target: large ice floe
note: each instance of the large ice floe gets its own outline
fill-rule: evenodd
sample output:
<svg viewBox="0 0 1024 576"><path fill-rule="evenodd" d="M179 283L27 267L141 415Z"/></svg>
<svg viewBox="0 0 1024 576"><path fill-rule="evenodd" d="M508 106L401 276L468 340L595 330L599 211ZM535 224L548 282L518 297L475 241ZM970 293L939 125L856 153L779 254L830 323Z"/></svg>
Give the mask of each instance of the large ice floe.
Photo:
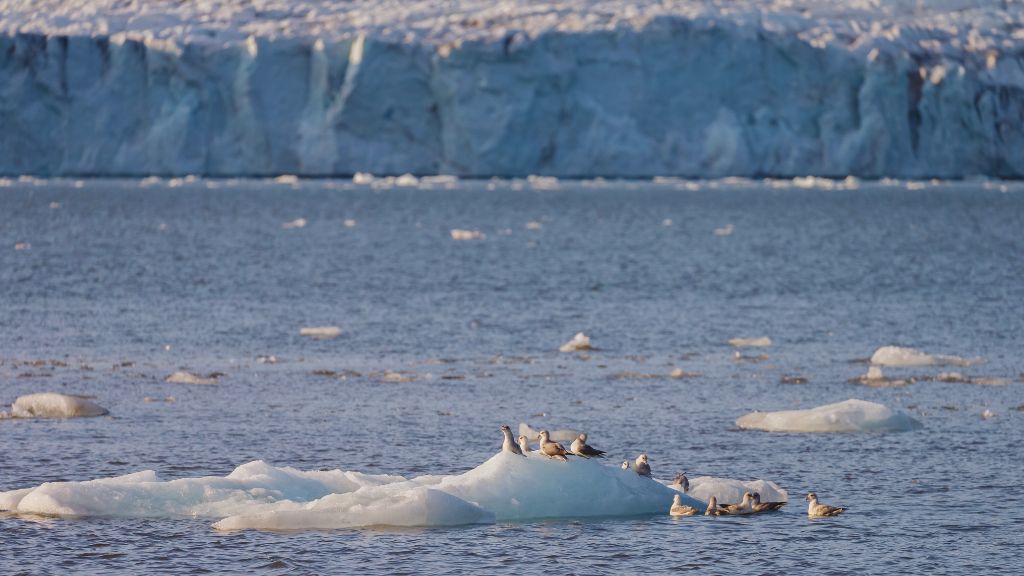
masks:
<svg viewBox="0 0 1024 576"><path fill-rule="evenodd" d="M742 416L736 420L736 425L741 428L762 430L772 432L888 432L913 430L921 427L921 423L902 412L896 412L881 404L855 399L845 401L809 409L768 412L756 411Z"/></svg>
<svg viewBox="0 0 1024 576"><path fill-rule="evenodd" d="M666 514L678 490L661 482L596 460L572 459L568 462L555 461L533 454L526 457L501 452L467 473L449 476L423 476L411 479L390 475L372 475L343 471L302 471L255 461L240 466L225 477L201 477L161 481L152 470L113 478L76 482L49 482L36 487L0 493L0 510L34 515L165 518L202 517L213 519L215 528L223 530L255 529L278 530L332 529L380 525L395 526L447 526L553 518L572 518ZM712 494L722 502L737 502L745 490L759 490L765 500L787 500L786 492L773 483L758 480L749 482L703 477L692 480L690 493L682 495L683 503L703 509Z"/></svg>
<svg viewBox="0 0 1024 576"><path fill-rule="evenodd" d="M945 365L968 366L981 362L980 358L966 359L958 356L946 355L931 355L912 348L893 346L884 346L877 349L871 357L870 362L877 366L900 367L916 367Z"/></svg>
<svg viewBox="0 0 1024 576"><path fill-rule="evenodd" d="M199 2L96 0L0 0L0 173L121 175L168 174L240 175L421 174L535 176L826 176L903 177L1024 176L1024 12L1017 1L922 0L764 0L652 2L641 0L259 0L206 0Z"/></svg>
<svg viewBox="0 0 1024 576"><path fill-rule="evenodd" d="M101 416L108 414L108 410L86 398L58 393L47 392L26 395L18 397L11 407L10 413L0 412L0 418L6 417L15 418L64 418Z"/></svg>

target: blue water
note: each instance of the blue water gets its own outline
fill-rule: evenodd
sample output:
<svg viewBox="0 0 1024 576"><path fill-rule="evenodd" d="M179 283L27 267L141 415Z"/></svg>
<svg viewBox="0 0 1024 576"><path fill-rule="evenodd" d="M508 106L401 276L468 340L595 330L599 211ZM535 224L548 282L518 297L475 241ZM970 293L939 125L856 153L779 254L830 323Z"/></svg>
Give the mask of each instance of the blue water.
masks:
<svg viewBox="0 0 1024 576"><path fill-rule="evenodd" d="M700 572L705 573L944 573L1024 571L1021 555L1024 374L1024 186L979 183L939 184L912 190L901 184L865 184L854 190L780 188L758 182L698 183L693 191L674 184L566 183L550 191L508 182L464 182L448 189L355 186L346 182L158 181L13 181L0 189L0 404L39 390L94 395L110 417L56 421L0 421L0 490L154 470L163 478L225 474L254 458L280 465L407 475L455 473L472 469L498 449L500 423L583 429L616 461L647 451L656 475L670 479L676 470L741 479L769 478L788 490L793 502L780 513L746 518L662 517L567 519L446 529L371 529L297 533L217 533L211 519L35 518L0 516L0 572L179 572L544 573ZM811 407L851 398L875 401L909 413L925 425L918 431L886 434L774 434L736 430L734 420L750 410ZM923 381L892 389L850 384L876 347L891 344L986 360L962 373L1011 379L1005 387ZM851 510L837 519L808 522L801 494L809 490ZM727 339L766 335L774 341L763 361L737 361ZM162 379L178 369L225 373L216 386L174 385ZM578 330L590 335L597 350L581 355L556 352ZM342 337L320 341L299 337L302 326L340 325ZM484 241L453 241L452 228L481 230ZM892 376L929 376L944 368L888 370ZM675 367L702 375L681 380L666 377ZM782 384L783 375L804 375L807 385ZM299 230L281 226L301 216L309 223ZM408 382L386 382L387 371L402 372ZM258 355L275 355L278 364L260 364ZM712 232L733 223L729 237Z"/></svg>

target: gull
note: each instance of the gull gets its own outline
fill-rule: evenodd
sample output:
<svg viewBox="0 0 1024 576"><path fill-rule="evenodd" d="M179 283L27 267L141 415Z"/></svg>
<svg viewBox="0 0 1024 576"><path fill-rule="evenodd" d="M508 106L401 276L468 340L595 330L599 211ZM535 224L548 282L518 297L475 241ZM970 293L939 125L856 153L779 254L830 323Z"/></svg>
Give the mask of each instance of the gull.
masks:
<svg viewBox="0 0 1024 576"><path fill-rule="evenodd" d="M760 500L760 495L757 491L752 494L753 501L752 508L755 513L774 511L778 510L787 503L786 501L772 502L766 502L762 503Z"/></svg>
<svg viewBox="0 0 1024 576"><path fill-rule="evenodd" d="M527 437L524 435L520 435L518 438L518 443L520 449L524 455L531 451L529 447Z"/></svg>
<svg viewBox="0 0 1024 576"><path fill-rule="evenodd" d="M739 504L719 504L719 510L721 514L730 515L743 515L755 513L752 507L753 498L751 492L745 492L741 501Z"/></svg>
<svg viewBox="0 0 1024 576"><path fill-rule="evenodd" d="M558 459L563 461L567 461L566 455L570 453L559 443L550 441L548 431L544 430L540 432L538 437L539 441L539 451L544 455L553 459Z"/></svg>
<svg viewBox="0 0 1024 576"><path fill-rule="evenodd" d="M719 516L720 513L717 502L717 498L715 496L711 496L707 507L705 512L705 516Z"/></svg>
<svg viewBox="0 0 1024 576"><path fill-rule="evenodd" d="M698 510L691 506L682 504L681 495L677 494L674 497L672 505L669 512L671 516L691 516L697 514Z"/></svg>
<svg viewBox="0 0 1024 576"><path fill-rule="evenodd" d="M636 458L635 465L636 474L647 477L651 477L651 469L648 462L648 458L646 454L641 454Z"/></svg>
<svg viewBox="0 0 1024 576"><path fill-rule="evenodd" d="M680 471L676 476L672 484L674 486L678 486L682 487L683 493L688 492L689 487L689 483L688 479L683 471Z"/></svg>
<svg viewBox="0 0 1024 576"><path fill-rule="evenodd" d="M818 498L815 492L811 492L807 494L806 499L809 503L808 508L808 517L811 518L837 516L847 509L844 507L837 507L821 504L818 503Z"/></svg>
<svg viewBox="0 0 1024 576"><path fill-rule="evenodd" d="M513 440L512 434L508 425L503 424L500 428L503 435L502 452L509 452L518 455L523 455L521 448Z"/></svg>
<svg viewBox="0 0 1024 576"><path fill-rule="evenodd" d="M586 443L587 437L587 433L581 433L572 443L570 447L572 453L583 458L598 457L602 457L605 453L604 451L595 449Z"/></svg>

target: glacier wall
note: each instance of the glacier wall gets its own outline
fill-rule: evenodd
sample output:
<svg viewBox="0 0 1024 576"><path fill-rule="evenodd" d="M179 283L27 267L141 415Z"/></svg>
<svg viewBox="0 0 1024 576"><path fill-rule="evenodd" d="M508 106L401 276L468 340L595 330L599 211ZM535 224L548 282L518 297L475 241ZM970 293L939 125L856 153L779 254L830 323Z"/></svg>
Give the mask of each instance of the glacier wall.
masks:
<svg viewBox="0 0 1024 576"><path fill-rule="evenodd" d="M65 35L9 32L0 35L0 173L46 175L343 175L357 172L519 176L534 174L565 176L754 176L965 177L975 175L1024 178L1024 42L998 51L943 47L913 49L913 30L904 31L900 42L884 39L849 47L840 42L818 42L753 24L706 18L660 17L642 27L528 34L511 32L503 38L446 42L408 42L367 33L332 39L255 37L227 43L133 37L129 34Z"/></svg>

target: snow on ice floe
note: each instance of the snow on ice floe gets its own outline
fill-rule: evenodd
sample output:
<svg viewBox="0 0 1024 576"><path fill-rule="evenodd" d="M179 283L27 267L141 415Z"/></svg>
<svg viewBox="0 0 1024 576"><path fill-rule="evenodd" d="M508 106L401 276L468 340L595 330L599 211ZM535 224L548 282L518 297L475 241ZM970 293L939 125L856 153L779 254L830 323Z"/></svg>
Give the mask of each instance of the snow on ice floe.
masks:
<svg viewBox="0 0 1024 576"><path fill-rule="evenodd" d="M729 340L728 344L734 347L770 347L773 343L769 337L758 337L754 338L734 338Z"/></svg>
<svg viewBox="0 0 1024 576"><path fill-rule="evenodd" d="M67 395L58 393L47 392L26 395L18 397L12 405L9 417L16 418L59 418L90 417L106 415L109 411L89 400L78 396Z"/></svg>
<svg viewBox="0 0 1024 576"><path fill-rule="evenodd" d="M736 420L736 425L741 428L762 430L772 432L859 432L863 431L888 432L913 430L922 426L918 421L901 412L896 412L881 404L855 399L803 410L790 410L774 412L764 412L756 411L742 416Z"/></svg>
<svg viewBox="0 0 1024 576"><path fill-rule="evenodd" d="M300 329L299 335L315 339L331 339L336 338L342 334L342 328L335 326L324 326L320 327L304 327Z"/></svg>
<svg viewBox="0 0 1024 576"><path fill-rule="evenodd" d="M981 362L981 358L965 359L957 356L937 355L931 355L911 348L895 346L883 346L876 350L871 357L870 363L878 366L899 367L916 367L944 365L970 366Z"/></svg>
<svg viewBox="0 0 1024 576"><path fill-rule="evenodd" d="M519 520L603 516L630 516L666 513L677 491L662 483L596 460L573 459L564 463L537 456L524 457L501 452L467 473L449 476L424 476L411 479L389 475L372 475L336 470L307 472L257 461L242 465L225 477L205 477L160 481L152 470L114 478L77 482L51 482L32 488L0 493L0 509L16 513L64 516L138 517L204 517L218 520L213 527L224 530L253 529L284 530L325 529L381 525L400 526L444 526ZM701 493L721 490L722 499L728 501L731 481L717 481ZM683 503L703 509L705 503L684 494ZM762 497L779 498L766 482Z"/></svg>
<svg viewBox="0 0 1024 576"><path fill-rule="evenodd" d="M591 350L591 339L582 332L578 332L571 340L560 346L559 351L564 353Z"/></svg>

